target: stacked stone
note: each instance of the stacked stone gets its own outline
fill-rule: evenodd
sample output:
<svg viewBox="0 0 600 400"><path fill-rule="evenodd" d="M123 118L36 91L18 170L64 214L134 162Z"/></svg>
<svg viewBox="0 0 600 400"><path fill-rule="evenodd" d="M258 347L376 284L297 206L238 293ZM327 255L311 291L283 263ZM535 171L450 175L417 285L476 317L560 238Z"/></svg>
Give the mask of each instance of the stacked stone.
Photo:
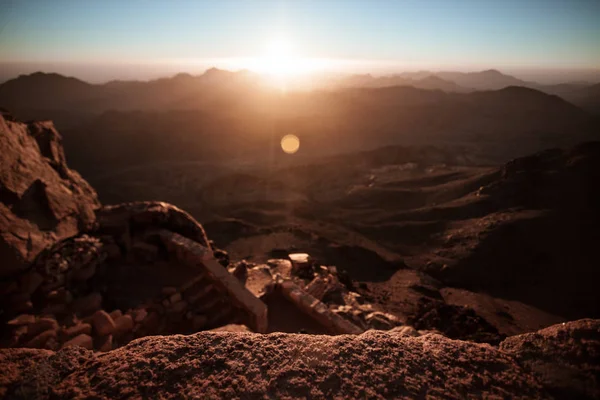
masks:
<svg viewBox="0 0 600 400"><path fill-rule="evenodd" d="M361 295L348 289L340 280L338 269L333 266L321 266L306 253L290 254L291 261L274 259L268 261L266 266L276 275L280 275L285 279L292 281L308 295L326 305L330 311L364 330L374 329L381 330L389 330L403 325L401 321L394 315L377 310L363 299Z"/></svg>
<svg viewBox="0 0 600 400"><path fill-rule="evenodd" d="M6 347L20 347L43 348L55 350L65 347L78 345L92 350L103 351L108 351L126 344L134 338L156 333L160 330L161 318L159 314L153 311L149 312L143 307L129 310L124 314L121 310L115 310L109 313L101 309L101 296L95 292L73 302L73 310L77 312L68 319L63 319L61 324L51 315L37 317L30 314L22 314L11 320L6 324L12 333Z"/></svg>
<svg viewBox="0 0 600 400"><path fill-rule="evenodd" d="M223 296L216 287L209 282L206 275L202 274L180 288L180 293L183 300L188 304L186 317L192 324L192 330L195 332L210 327L215 327L225 323L231 322L235 317L235 310L230 302L225 301Z"/></svg>
<svg viewBox="0 0 600 400"><path fill-rule="evenodd" d="M103 263L108 256L108 252L104 251L103 244L98 238L87 235L82 235L77 237L61 242L53 248L47 253L41 255L36 261L34 268L35 271L43 276L44 284L41 290L46 293L62 286L76 286L80 282L85 282L94 276L99 265Z"/></svg>
<svg viewBox="0 0 600 400"><path fill-rule="evenodd" d="M84 235L80 237L62 242L51 251L40 256L34 268L15 279L0 285L0 296L2 300L2 313L10 317L25 312L31 312L38 303L43 306L48 298L50 304L60 308L60 304L68 304L73 298L66 288L70 286L79 286L79 283L87 281L94 275L98 266L106 259L107 255L103 250L102 243L96 238Z"/></svg>

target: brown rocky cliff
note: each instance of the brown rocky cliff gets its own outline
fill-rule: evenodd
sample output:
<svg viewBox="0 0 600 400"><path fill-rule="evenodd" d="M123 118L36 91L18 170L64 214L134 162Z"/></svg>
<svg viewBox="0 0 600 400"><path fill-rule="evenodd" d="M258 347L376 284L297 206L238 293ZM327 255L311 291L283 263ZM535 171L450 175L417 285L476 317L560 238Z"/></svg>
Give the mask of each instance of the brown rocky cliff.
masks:
<svg viewBox="0 0 600 400"><path fill-rule="evenodd" d="M37 122L25 123L13 121L3 112L0 119L0 200L0 278L12 275L27 268L41 251L59 241L77 234L93 227L95 220L94 210L100 206L95 190L76 172L68 168L62 145L62 139L51 122Z"/></svg>

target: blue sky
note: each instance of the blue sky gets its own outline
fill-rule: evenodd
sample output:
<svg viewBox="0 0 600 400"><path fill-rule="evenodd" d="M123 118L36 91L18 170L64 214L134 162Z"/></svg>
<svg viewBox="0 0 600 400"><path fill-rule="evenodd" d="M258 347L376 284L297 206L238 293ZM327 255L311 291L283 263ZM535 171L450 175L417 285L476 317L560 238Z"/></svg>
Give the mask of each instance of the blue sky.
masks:
<svg viewBox="0 0 600 400"><path fill-rule="evenodd" d="M545 68L600 68L600 0L505 0L501 1L439 0L304 1L298 0L238 1L78 0L0 0L0 62L68 62L109 63L126 62L141 63L179 59L203 59L257 56L269 41L282 37L290 42L298 55L309 57L406 63L415 67L445 67L480 68L497 66Z"/></svg>

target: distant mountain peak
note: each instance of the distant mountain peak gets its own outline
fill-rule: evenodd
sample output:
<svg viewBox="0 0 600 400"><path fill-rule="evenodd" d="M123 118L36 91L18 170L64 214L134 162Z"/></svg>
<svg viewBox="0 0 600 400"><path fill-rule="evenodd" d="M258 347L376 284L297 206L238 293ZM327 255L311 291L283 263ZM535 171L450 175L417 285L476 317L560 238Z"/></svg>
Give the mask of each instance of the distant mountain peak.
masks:
<svg viewBox="0 0 600 400"><path fill-rule="evenodd" d="M506 76L508 75L504 74L498 70L494 69L489 69L487 70L481 71L482 74L491 75Z"/></svg>

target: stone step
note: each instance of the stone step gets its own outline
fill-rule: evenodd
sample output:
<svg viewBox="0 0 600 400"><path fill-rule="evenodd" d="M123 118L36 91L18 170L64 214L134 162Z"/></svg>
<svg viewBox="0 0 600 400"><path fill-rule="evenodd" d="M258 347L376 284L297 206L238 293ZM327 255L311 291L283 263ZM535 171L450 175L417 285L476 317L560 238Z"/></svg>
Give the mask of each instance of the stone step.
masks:
<svg viewBox="0 0 600 400"><path fill-rule="evenodd" d="M201 272L192 279L180 286L179 290L182 294L183 293L190 289L195 285L203 281L208 276L203 272Z"/></svg>
<svg viewBox="0 0 600 400"><path fill-rule="evenodd" d="M215 289L214 291L214 286L210 284L206 284L203 286L192 292L189 290L185 297L190 304L197 304L202 300L208 298L211 294L215 297L219 297L220 295Z"/></svg>
<svg viewBox="0 0 600 400"><path fill-rule="evenodd" d="M207 323L207 327L212 328L222 326L233 322L234 315L234 311L233 307L229 304L223 304L221 308L217 311L211 315Z"/></svg>
<svg viewBox="0 0 600 400"><path fill-rule="evenodd" d="M214 308L218 306L219 304L223 303L224 298L220 295L216 295L206 299L206 301L194 304L192 308L195 312L207 315L212 315Z"/></svg>

